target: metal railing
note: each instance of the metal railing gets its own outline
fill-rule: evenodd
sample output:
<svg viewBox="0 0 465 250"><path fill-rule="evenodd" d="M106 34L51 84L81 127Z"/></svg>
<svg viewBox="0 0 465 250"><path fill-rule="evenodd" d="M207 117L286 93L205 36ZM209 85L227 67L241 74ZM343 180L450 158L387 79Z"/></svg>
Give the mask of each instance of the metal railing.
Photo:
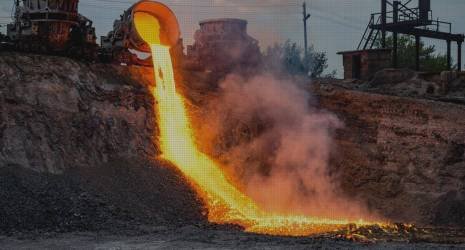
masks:
<svg viewBox="0 0 465 250"><path fill-rule="evenodd" d="M452 23L439 20L440 19L433 19L433 15L432 11L428 11L428 20L421 20L419 14L419 8L410 8L408 9L399 9L399 12L397 22L401 23L404 22L412 22L412 25L422 26L424 29L433 30L440 32L452 33ZM389 23L395 23L393 10L386 13L386 21L389 25ZM377 17L381 19L382 13L373 13L372 15L374 20ZM376 25L380 23L376 23Z"/></svg>
<svg viewBox="0 0 465 250"><path fill-rule="evenodd" d="M362 38L357 47L358 50L362 49L362 47L361 47L364 41L365 43L363 49L367 49L368 44L371 42L370 48L372 48L375 42L379 32L377 30L377 32L374 38L372 38L374 31L371 27L372 25L379 24L381 20L381 16L378 16L376 23L375 20L375 15L371 15L369 22L363 34Z"/></svg>

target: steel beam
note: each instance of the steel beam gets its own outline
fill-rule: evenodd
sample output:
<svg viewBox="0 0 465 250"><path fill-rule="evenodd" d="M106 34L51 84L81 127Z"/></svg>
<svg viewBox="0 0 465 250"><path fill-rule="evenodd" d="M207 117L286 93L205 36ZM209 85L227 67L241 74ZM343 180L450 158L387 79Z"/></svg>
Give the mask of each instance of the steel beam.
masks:
<svg viewBox="0 0 465 250"><path fill-rule="evenodd" d="M387 21L387 0L381 0L381 26L382 38L381 42L382 44L382 48L385 49L386 47L386 26L385 28Z"/></svg>
<svg viewBox="0 0 465 250"><path fill-rule="evenodd" d="M408 35L417 36L417 35L423 37L442 40L450 40L456 42L464 42L465 39L463 34L454 34L443 32L437 32L437 31L414 28L395 27L393 26L387 25L386 27L386 31L391 32L395 32ZM381 30L381 26L376 25L372 27L374 29Z"/></svg>
<svg viewBox="0 0 465 250"><path fill-rule="evenodd" d="M447 40L447 66L448 70L451 70L452 65L451 64L451 41L449 40Z"/></svg>
<svg viewBox="0 0 465 250"><path fill-rule="evenodd" d="M462 69L462 42L458 42L458 54L457 58L458 66L458 71L461 71Z"/></svg>
<svg viewBox="0 0 465 250"><path fill-rule="evenodd" d="M420 36L416 36L415 39L416 47L416 51L415 60L416 70L419 71L420 69L420 55L421 43Z"/></svg>

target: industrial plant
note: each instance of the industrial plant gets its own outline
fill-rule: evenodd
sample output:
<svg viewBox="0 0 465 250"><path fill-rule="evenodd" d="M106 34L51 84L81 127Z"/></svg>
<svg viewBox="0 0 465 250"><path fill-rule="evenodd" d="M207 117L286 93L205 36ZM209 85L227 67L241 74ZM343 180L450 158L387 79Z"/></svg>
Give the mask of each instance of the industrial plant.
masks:
<svg viewBox="0 0 465 250"><path fill-rule="evenodd" d="M192 35L187 35L182 1L101 1L100 4L118 5L118 15L93 21L79 6L96 4L77 0L12 0L12 16L0 37L0 249L360 249L445 249L465 247L465 75L463 71L462 47L465 37L448 18L437 19L433 0L378 0L380 12L366 14L369 23L360 31L361 41L347 41L354 49L322 52L317 50L308 37L313 19L336 20L308 2L298 3L237 1L232 5L211 2L215 8L235 8L242 13L257 8L264 12L296 7L298 14L289 16L303 31L298 42L287 40L265 48L256 33L258 19L245 20L241 15L225 17L213 12L193 23ZM342 60L343 72L328 73L328 52ZM444 44L445 54L437 53L430 39ZM103 22L108 29L97 32ZM264 19L270 25L283 25ZM208 7L196 2L198 9Z"/></svg>
<svg viewBox="0 0 465 250"><path fill-rule="evenodd" d="M447 67L450 71L452 67L451 58L451 47L452 43L456 43L457 47L457 70L461 72L462 66L462 44L465 38L464 34L452 34L452 23L444 21L438 19L434 19L431 7L431 0L419 0L417 6L412 6L416 1L393 1L383 0L381 3L381 12L371 14L369 23L356 50L354 51L339 52L344 58L344 78L368 79L378 71L385 68L398 68L398 38L399 34L414 36L416 45L415 68L417 71L421 71L420 56L420 46L421 38L428 38L441 40L447 43ZM388 48L386 42L386 36L388 32L392 33L393 41L392 47ZM372 49L377 41L381 42L381 49Z"/></svg>
<svg viewBox="0 0 465 250"><path fill-rule="evenodd" d="M26 52L50 54L57 53L65 55L73 55L89 59L95 57L97 49L95 30L92 26L92 21L78 13L78 0L69 1L49 0L38 0L40 1L31 0L23 1L15 0L14 21L7 25L7 33L2 42L6 43L16 50Z"/></svg>
<svg viewBox="0 0 465 250"><path fill-rule="evenodd" d="M20 51L46 54L75 55L84 60L94 60L98 58L101 62L147 65L151 64L150 59L139 59L134 50L148 53L149 49L138 39L133 27L132 7L126 10L113 24L113 30L109 31L107 36L102 36L98 45L92 21L78 13L79 0L68 1L42 0L21 1L15 0L14 21L7 25L7 33L0 36L3 47ZM415 37L416 48L415 69L421 72L420 51L421 38L437 39L445 42L447 46L447 68L452 70L452 44L457 46L457 72L462 70L462 46L465 35L452 33L452 23L435 18L431 5L431 0L407 1L396 1L382 0L380 12L371 14L369 21L356 50L337 52L343 56L344 79L371 79L377 71L387 68L398 68L398 35L407 35ZM204 20L199 23L200 28L195 35L195 44L187 46L185 53L183 42L180 37L170 42L177 45L172 47L178 56L184 57L187 67L198 67L207 62L206 68L219 67L230 67L234 65L256 64L260 63L258 41L247 34L247 20L225 18L225 19ZM389 48L386 43L387 34L392 34L393 42ZM224 57L234 61L228 63L223 62ZM219 65L214 61L218 59L222 61ZM377 43L382 45L378 48L374 48Z"/></svg>

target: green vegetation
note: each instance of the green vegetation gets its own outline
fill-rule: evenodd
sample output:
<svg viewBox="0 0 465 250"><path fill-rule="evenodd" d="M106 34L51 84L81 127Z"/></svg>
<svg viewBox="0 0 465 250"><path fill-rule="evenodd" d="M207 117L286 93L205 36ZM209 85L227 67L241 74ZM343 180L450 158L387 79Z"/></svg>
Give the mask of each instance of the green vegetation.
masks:
<svg viewBox="0 0 465 250"><path fill-rule="evenodd" d="M333 77L337 74L335 71L327 75L322 75L328 66L327 63L327 56L325 52L318 52L314 50L313 46L308 49L308 55L306 58L303 48L294 43L289 40L281 44L276 44L272 47L268 47L266 51L263 55L266 70L280 74L299 75L313 78L328 77Z"/></svg>
<svg viewBox="0 0 465 250"><path fill-rule="evenodd" d="M424 42L420 42L420 70L424 71L437 72L447 70L447 56L442 54L436 53L436 49L434 45L430 45L426 46ZM405 35L399 35L398 44L398 63L399 67L404 68L415 69L416 45L415 40L413 37ZM393 45L393 37L389 36L386 40L386 46L391 49ZM381 42L380 40L375 43L375 48L381 48Z"/></svg>

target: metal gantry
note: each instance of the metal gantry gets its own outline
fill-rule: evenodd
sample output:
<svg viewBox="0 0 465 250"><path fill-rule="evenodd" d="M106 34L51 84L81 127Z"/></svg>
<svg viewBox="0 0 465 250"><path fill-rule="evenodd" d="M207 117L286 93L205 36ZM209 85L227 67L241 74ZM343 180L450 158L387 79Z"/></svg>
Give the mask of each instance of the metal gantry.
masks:
<svg viewBox="0 0 465 250"><path fill-rule="evenodd" d="M412 8L410 6L413 0L393 1L385 0L381 0L381 12L372 14L368 25L359 44L358 49L372 49L380 34L381 34L381 47L386 49L386 33L391 31L393 38L393 66L395 69L398 65L398 35L402 34L414 36L416 45L416 69L420 71L420 57L421 37L443 40L447 42L447 57L448 69L451 69L451 42L457 42L457 60L458 70L461 71L462 67L462 54L461 49L465 38L463 34L452 34L452 23L432 19L431 0L418 0L418 7Z"/></svg>

